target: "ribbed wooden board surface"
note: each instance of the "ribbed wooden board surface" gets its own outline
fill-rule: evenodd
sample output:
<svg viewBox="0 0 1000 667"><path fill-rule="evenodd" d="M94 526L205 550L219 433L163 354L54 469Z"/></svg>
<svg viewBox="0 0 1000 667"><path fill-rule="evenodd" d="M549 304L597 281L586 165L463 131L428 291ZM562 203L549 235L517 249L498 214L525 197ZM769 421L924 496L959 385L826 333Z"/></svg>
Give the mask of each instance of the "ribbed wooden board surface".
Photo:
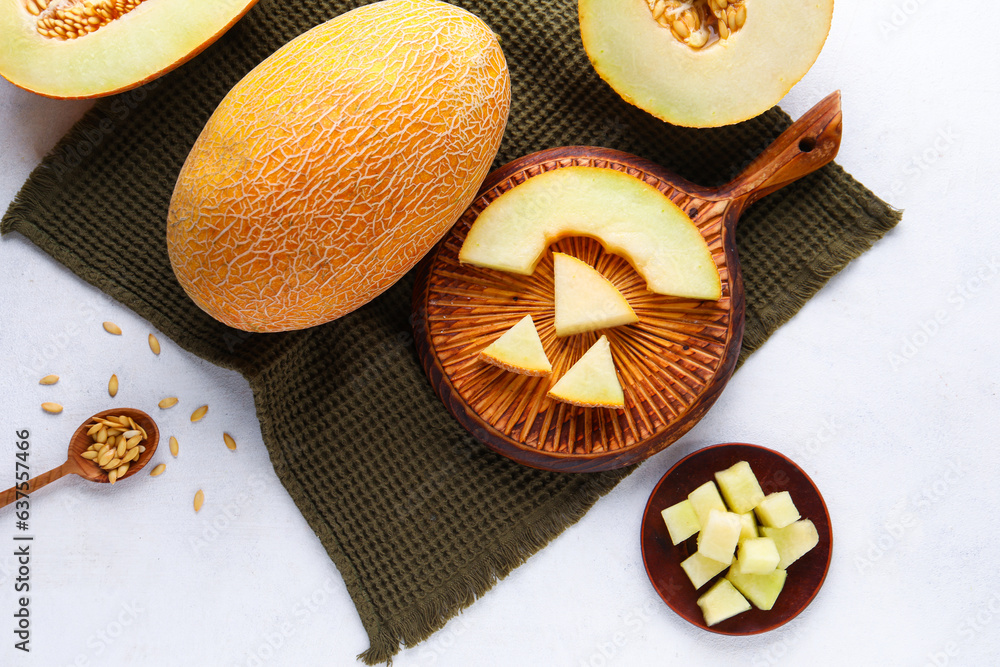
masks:
<svg viewBox="0 0 1000 667"><path fill-rule="evenodd" d="M689 184L638 158L610 150L572 148L547 151L519 160L494 174L474 203L422 265L415 292L418 347L431 378L456 417L489 446L528 465L550 469L582 471L618 467L644 458L681 437L710 406L733 370L742 331L743 298L734 251L726 253L725 220L731 201L711 199L711 192ZM644 280L624 258L605 251L596 239L569 237L550 246L531 277L460 264L458 254L467 232L478 215L498 196L539 173L569 166L588 166L621 170L659 189L692 217L708 244L721 276L723 297L718 301L700 301L666 296L647 291ZM640 319L636 324L559 338L554 334L553 251L566 252L594 266L622 292ZM547 398L547 390L602 334L607 335L626 400L625 409L581 408ZM530 377L511 373L478 360L478 353L526 314L531 314L554 370L551 377Z"/></svg>

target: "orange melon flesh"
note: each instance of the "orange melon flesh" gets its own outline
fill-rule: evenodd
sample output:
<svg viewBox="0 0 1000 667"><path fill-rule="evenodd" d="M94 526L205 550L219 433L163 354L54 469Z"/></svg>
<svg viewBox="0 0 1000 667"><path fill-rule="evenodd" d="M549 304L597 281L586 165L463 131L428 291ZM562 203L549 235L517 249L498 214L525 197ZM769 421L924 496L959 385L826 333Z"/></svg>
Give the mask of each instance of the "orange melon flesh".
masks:
<svg viewBox="0 0 1000 667"><path fill-rule="evenodd" d="M212 43L247 12L258 0L216 0L192 3L186 0L145 0L126 13L91 32L72 39L45 36L39 33L39 19L46 15L35 15L27 9L29 3L39 8L48 4L46 0L0 0L0 75L17 86L53 98L89 98L107 95L132 88L163 74L188 60ZM109 0L91 0L93 5L103 6ZM64 0L52 0L53 9Z"/></svg>
<svg viewBox="0 0 1000 667"><path fill-rule="evenodd" d="M259 65L227 95L208 122L184 164L173 193L167 223L167 245L174 272L183 288L202 309L227 325L250 331L284 331L322 324L358 308L394 284L443 236L472 201L499 147L509 110L510 86L506 63L494 33L473 14L434 0L389 0L362 6L300 35Z"/></svg>
<svg viewBox="0 0 1000 667"><path fill-rule="evenodd" d="M579 0L579 19L583 43L596 72L627 101L668 122L690 127L715 127L750 119L777 104L811 67L823 47L832 22L833 0L770 0L746 3L746 23L729 37L696 50L677 40L671 32L655 21L646 0Z"/></svg>

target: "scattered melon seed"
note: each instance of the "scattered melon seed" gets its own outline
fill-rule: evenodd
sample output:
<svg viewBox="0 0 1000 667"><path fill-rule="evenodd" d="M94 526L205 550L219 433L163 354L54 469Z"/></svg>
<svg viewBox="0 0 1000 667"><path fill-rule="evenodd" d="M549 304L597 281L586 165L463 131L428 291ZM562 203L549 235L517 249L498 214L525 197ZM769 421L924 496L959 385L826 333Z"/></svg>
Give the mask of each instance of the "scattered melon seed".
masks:
<svg viewBox="0 0 1000 667"><path fill-rule="evenodd" d="M167 397L158 402L158 406L162 409L167 409L174 406L178 403L178 399L175 397Z"/></svg>
<svg viewBox="0 0 1000 667"><path fill-rule="evenodd" d="M59 381L59 376L54 374L50 374L45 376L39 380L39 384L44 385L50 385L54 384Z"/></svg>
<svg viewBox="0 0 1000 667"><path fill-rule="evenodd" d="M233 437L229 433L224 433L223 438L226 445L231 451L235 451L237 447L236 443Z"/></svg>
<svg viewBox="0 0 1000 667"><path fill-rule="evenodd" d="M200 511L204 501L204 494L202 490L198 490L194 497L194 508L196 512Z"/></svg>
<svg viewBox="0 0 1000 667"><path fill-rule="evenodd" d="M116 335L121 335L122 331L118 325L114 323L106 320L103 324L103 328L109 333Z"/></svg>
<svg viewBox="0 0 1000 667"><path fill-rule="evenodd" d="M199 421L206 415L208 411L208 405L203 405L195 410L192 414L190 418L190 422L195 422Z"/></svg>
<svg viewBox="0 0 1000 667"><path fill-rule="evenodd" d="M108 384L108 392L111 397L115 397L118 391L119 386L119 382L116 374L112 374Z"/></svg>
<svg viewBox="0 0 1000 667"><path fill-rule="evenodd" d="M63 406L57 403L51 402L45 402L41 404L43 410L49 413L56 414L62 412Z"/></svg>
<svg viewBox="0 0 1000 667"><path fill-rule="evenodd" d="M178 455L179 449L179 444L177 439L172 435L169 439L169 445L171 454L175 457L179 456Z"/></svg>
<svg viewBox="0 0 1000 667"><path fill-rule="evenodd" d="M151 350L154 354L159 355L161 351L160 345L158 340L154 334L150 333L148 339L149 346Z"/></svg>
<svg viewBox="0 0 1000 667"><path fill-rule="evenodd" d="M160 463L153 468L150 473L150 476L158 476L164 472L166 467L165 463Z"/></svg>

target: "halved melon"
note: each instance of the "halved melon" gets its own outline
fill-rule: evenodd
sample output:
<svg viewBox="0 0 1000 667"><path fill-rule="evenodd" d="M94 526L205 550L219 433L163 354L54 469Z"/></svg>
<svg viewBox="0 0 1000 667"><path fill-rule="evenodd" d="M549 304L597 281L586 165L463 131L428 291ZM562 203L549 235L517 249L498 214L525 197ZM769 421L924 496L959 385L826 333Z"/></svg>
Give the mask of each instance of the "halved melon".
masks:
<svg viewBox="0 0 1000 667"><path fill-rule="evenodd" d="M557 336L565 336L638 322L638 318L626 299L610 281L594 268L575 257L556 251L553 255L554 265L554 325Z"/></svg>
<svg viewBox="0 0 1000 667"><path fill-rule="evenodd" d="M459 254L460 262L525 275L532 273L549 244L567 236L577 235L595 238L609 251L623 256L646 281L650 291L672 296L716 300L721 296L720 276L706 241L690 218L659 190L639 179L613 169L576 166L556 169L536 175L504 193L487 206L472 225Z"/></svg>
<svg viewBox="0 0 1000 667"><path fill-rule="evenodd" d="M548 397L561 401L584 407L624 408L624 395L618 378L610 348L610 343L606 336L601 336L595 344L572 366L549 391Z"/></svg>
<svg viewBox="0 0 1000 667"><path fill-rule="evenodd" d="M627 101L668 122L690 127L715 127L750 119L777 104L811 67L823 47L831 25L834 0L692 0L579 0L579 17L583 44L598 74Z"/></svg>
<svg viewBox="0 0 1000 667"><path fill-rule="evenodd" d="M479 358L486 362L515 373L532 376L542 376L549 375L552 369L533 321L530 315L525 315L521 320L482 351Z"/></svg>
<svg viewBox="0 0 1000 667"><path fill-rule="evenodd" d="M182 64L212 43L247 12L258 0L216 0L196 2L185 0L0 0L0 75L19 87L53 98L87 98L103 96L136 87Z"/></svg>

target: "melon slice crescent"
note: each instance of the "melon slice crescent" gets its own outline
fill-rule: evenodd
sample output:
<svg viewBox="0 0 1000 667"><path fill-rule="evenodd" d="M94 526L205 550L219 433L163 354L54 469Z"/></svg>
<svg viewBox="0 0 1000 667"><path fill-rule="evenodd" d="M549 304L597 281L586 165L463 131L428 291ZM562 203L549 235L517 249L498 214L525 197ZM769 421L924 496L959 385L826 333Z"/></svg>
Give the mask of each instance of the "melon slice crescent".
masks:
<svg viewBox="0 0 1000 667"><path fill-rule="evenodd" d="M532 376L545 376L551 373L552 367L546 355L536 328L530 315L525 315L521 320L480 353L480 359L511 372Z"/></svg>
<svg viewBox="0 0 1000 667"><path fill-rule="evenodd" d="M533 272L549 244L568 236L585 236L597 239L608 251L623 256L645 280L649 290L662 294L695 299L718 300L722 294L720 276L705 239L688 216L660 191L639 179L612 169L592 167L566 167L545 172L530 178L501 195L483 210L471 227L459 255L461 263L526 275Z"/></svg>
<svg viewBox="0 0 1000 667"><path fill-rule="evenodd" d="M638 322L638 318L626 299L610 281L588 264L570 255L556 252L553 256L554 266L554 299L555 309L554 324L557 337L565 336Z"/></svg>
<svg viewBox="0 0 1000 667"><path fill-rule="evenodd" d="M550 398L584 407L624 408L624 395L617 377L609 342L606 336L602 336L560 379L550 390L548 394Z"/></svg>

